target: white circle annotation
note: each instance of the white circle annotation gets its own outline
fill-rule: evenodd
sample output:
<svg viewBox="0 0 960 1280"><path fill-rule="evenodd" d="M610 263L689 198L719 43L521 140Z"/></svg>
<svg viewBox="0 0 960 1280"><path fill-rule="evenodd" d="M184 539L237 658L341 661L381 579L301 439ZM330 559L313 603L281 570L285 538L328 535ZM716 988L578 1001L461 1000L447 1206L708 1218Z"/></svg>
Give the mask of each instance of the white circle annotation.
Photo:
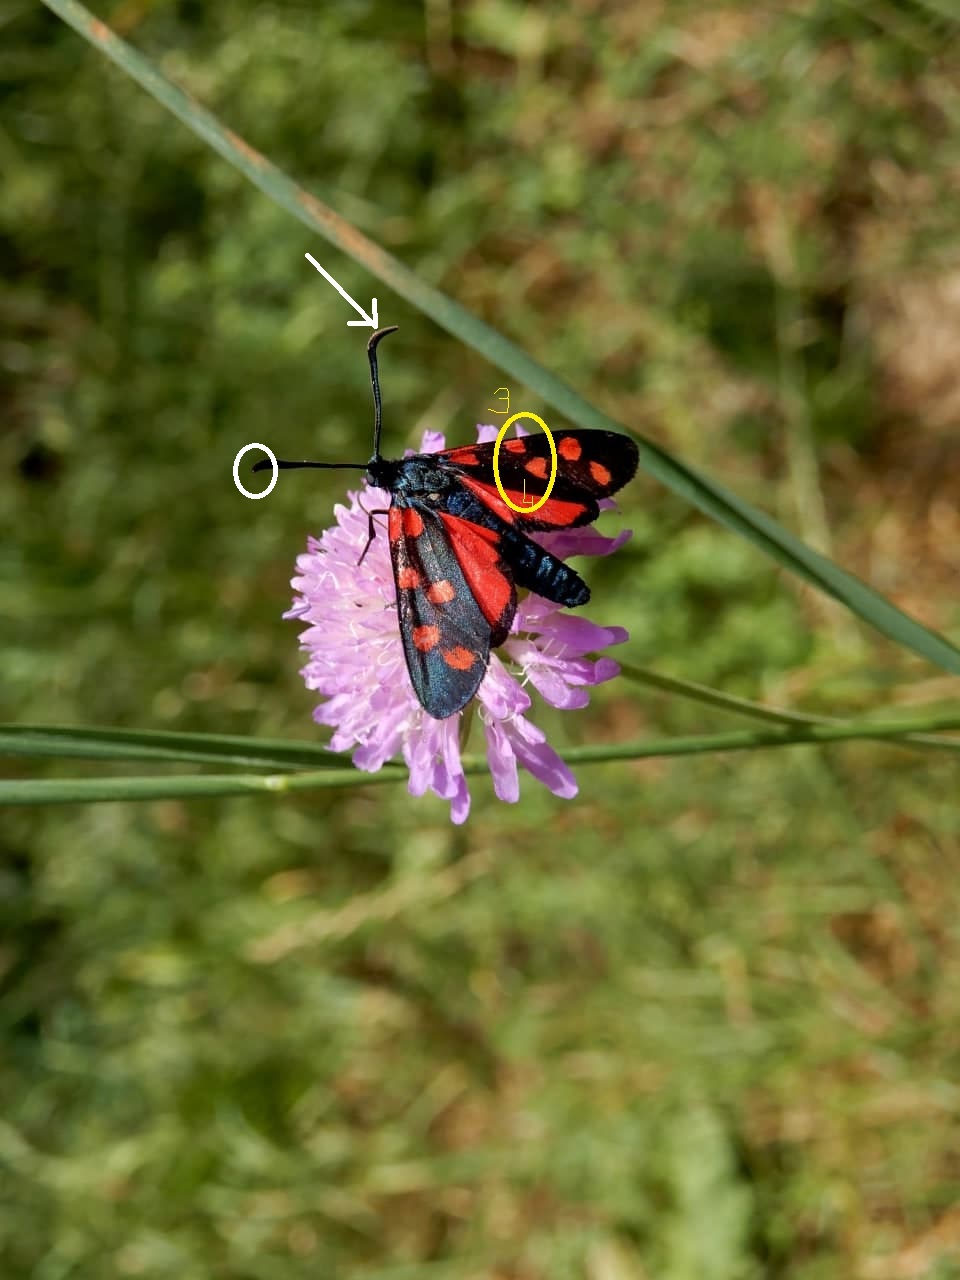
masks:
<svg viewBox="0 0 960 1280"><path fill-rule="evenodd" d="M276 457L269 447L261 443L254 442L246 445L237 453L233 466L233 478L237 488L244 497L253 500L258 500L266 497L271 493L277 482L279 474L279 469ZM239 463L247 451L258 449L264 452L270 460L272 468L272 477L270 483L263 491L255 493L248 490L243 486L239 477Z"/></svg>

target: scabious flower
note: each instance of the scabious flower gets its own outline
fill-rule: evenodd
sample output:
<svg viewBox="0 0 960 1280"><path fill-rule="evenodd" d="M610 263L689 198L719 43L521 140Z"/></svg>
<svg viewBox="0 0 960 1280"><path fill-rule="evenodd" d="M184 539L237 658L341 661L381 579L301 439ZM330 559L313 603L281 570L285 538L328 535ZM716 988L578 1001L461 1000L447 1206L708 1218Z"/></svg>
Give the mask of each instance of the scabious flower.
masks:
<svg viewBox="0 0 960 1280"><path fill-rule="evenodd" d="M314 720L335 730L329 744L334 751L352 751L354 765L374 773L399 752L409 768L409 793L422 796L428 789L451 803L451 821L460 824L469 816L470 798L461 762L461 720L472 708L441 721L431 717L420 707L407 672L399 629L394 581L386 533L381 527L362 563L357 564L368 538L368 511L389 507L390 495L363 482L360 491L347 492L348 504L334 506L335 523L318 538L308 537L308 551L297 558L296 597L286 616L308 624L300 639L309 656L302 673L307 686L327 699L314 709ZM587 654L628 639L624 628L600 626L532 593L521 596L508 640L491 654L488 668L476 696L495 793L502 800L515 803L519 797L518 764L562 798L575 797L578 786L569 768L547 743L543 732L525 714L531 706L528 685L556 708L573 709L588 705L588 688L617 676L620 666L610 658L588 659ZM590 527L534 535L536 541L561 558L579 554L610 555L631 537L629 530L609 539ZM446 446L441 433L425 432L421 452L437 452ZM478 426L479 442L495 439L497 427Z"/></svg>

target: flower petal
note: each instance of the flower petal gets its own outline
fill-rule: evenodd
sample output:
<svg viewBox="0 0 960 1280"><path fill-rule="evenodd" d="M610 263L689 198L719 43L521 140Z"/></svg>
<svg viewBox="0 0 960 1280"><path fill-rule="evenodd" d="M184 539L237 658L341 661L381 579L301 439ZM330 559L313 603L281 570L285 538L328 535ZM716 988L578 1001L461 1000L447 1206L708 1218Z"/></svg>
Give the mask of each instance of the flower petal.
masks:
<svg viewBox="0 0 960 1280"><path fill-rule="evenodd" d="M509 673L498 655L491 654L487 672L478 691L479 701L493 719L506 719L522 713L530 707L531 701L528 695L514 676Z"/></svg>
<svg viewBox="0 0 960 1280"><path fill-rule="evenodd" d="M495 793L500 800L514 804L519 798L519 781L516 756L507 733L497 720L487 719L484 724L484 730L487 742L487 757Z"/></svg>
<svg viewBox="0 0 960 1280"><path fill-rule="evenodd" d="M445 434L429 430L425 430L423 434L421 445L420 452L425 453L433 453L443 451L446 447Z"/></svg>
<svg viewBox="0 0 960 1280"><path fill-rule="evenodd" d="M592 525L581 528L537 534L535 540L552 554L561 559L567 559L575 555L608 556L617 551L632 538L632 530L625 530L612 538L599 533Z"/></svg>
<svg viewBox="0 0 960 1280"><path fill-rule="evenodd" d="M471 800L465 777L461 774L458 779L457 790L451 798L451 820L456 826L464 823L469 815Z"/></svg>
<svg viewBox="0 0 960 1280"><path fill-rule="evenodd" d="M516 742L515 748L518 759L525 769L545 785L554 794L562 798L572 798L579 792L576 780L569 768L549 745L544 742L533 744Z"/></svg>

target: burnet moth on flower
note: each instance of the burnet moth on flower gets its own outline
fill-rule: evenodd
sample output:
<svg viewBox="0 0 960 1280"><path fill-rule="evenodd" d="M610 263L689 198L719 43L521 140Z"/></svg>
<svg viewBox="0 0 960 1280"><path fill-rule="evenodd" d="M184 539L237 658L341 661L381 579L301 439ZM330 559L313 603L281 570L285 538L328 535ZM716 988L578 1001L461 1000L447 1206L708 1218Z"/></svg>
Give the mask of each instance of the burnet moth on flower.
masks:
<svg viewBox="0 0 960 1280"><path fill-rule="evenodd" d="M494 443L476 444L389 461L380 452L382 414L376 348L397 325L375 331L367 345L375 410L373 455L367 464L276 460L277 468L357 469L365 471L368 483L391 494L388 509L369 512L368 540L361 561L376 534L374 516L386 515L400 629L406 664L418 701L429 715L442 721L463 709L475 695L487 669L491 649L505 643L516 613L518 586L566 608L587 603L590 591L576 572L527 536L528 532L552 532L589 525L599 516L599 502L621 489L634 476L638 463L637 445L626 435L602 430L570 430L556 434L556 477L548 500L530 514L515 508L530 506L547 491L553 460L546 434L538 433L503 441L499 457L500 482L513 507L503 501L494 479ZM271 459L256 463L254 471L272 468Z"/></svg>

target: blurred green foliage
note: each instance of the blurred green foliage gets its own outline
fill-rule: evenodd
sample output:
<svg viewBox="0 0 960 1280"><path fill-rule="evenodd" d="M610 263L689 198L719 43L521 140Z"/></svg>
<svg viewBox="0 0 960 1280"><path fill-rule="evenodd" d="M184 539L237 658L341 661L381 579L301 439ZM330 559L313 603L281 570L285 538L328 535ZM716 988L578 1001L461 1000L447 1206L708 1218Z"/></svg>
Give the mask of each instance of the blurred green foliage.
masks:
<svg viewBox="0 0 960 1280"><path fill-rule="evenodd" d="M452 831L443 805L385 787L276 802L120 805L7 814L0 832L0 1275L52 1280L346 1277L391 1280L732 1280L960 1276L959 818L956 767L938 757L865 746L581 770L578 801L556 802L528 781L519 807L498 806L478 781L471 824ZM358 1L349 5L123 0L101 14L245 137L423 274L520 341L587 394L787 520L933 625L957 633L955 395L960 326L942 282L956 278L960 71L952 6L927 0L755 5ZM232 457L249 440L328 459L363 455L371 427L366 365L344 303L302 259L311 250L358 300L379 292L381 321L402 325L382 365L390 449L416 442L424 424L469 440L502 380L270 204L56 20L28 0L7 0L0 53L0 264L2 714L9 719L314 736L286 608L293 557L328 518L342 479L289 477L256 506L232 487ZM624 504L634 543L591 571L596 619L630 627L629 658L690 678L820 710L950 696L953 689L784 580L752 551L640 480ZM616 685L581 716L536 715L558 744L721 724L717 714Z"/></svg>

